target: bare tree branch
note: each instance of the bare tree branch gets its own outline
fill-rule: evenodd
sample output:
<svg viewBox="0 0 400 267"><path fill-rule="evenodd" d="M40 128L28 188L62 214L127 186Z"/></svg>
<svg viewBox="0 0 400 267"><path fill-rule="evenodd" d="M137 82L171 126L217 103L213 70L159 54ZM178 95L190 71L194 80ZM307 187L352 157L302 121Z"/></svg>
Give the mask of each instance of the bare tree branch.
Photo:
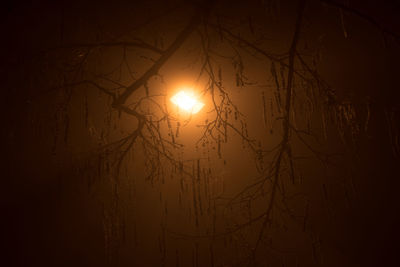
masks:
<svg viewBox="0 0 400 267"><path fill-rule="evenodd" d="M114 105L120 105L124 104L131 94L139 88L147 83L147 82L152 76L157 75L159 70L175 53L183 44L186 40L201 22L201 18L203 14L202 10L198 10L187 25L177 37L174 42L170 45L152 67L145 72L141 77L132 84L125 90L120 97L118 97L114 103Z"/></svg>
<svg viewBox="0 0 400 267"><path fill-rule="evenodd" d="M255 258L255 254L263 237L266 228L268 223L270 222L272 211L274 204L280 175L281 165L283 154L287 151L289 143L290 129L290 115L293 86L294 70L294 61L296 53L296 49L299 37L303 15L305 4L305 0L300 0L298 10L298 14L296 22L294 34L289 52L289 64L288 79L286 95L285 109L284 120L282 120L282 126L284 131L280 149L275 165L275 173L270 198L263 223L259 233L257 241L255 246L253 250L253 259Z"/></svg>
<svg viewBox="0 0 400 267"><path fill-rule="evenodd" d="M339 2L327 0L321 0L322 3L335 7L339 8L344 11L355 15L361 18L377 28L383 33L391 36L398 40L400 40L400 34L392 31L384 27L382 24L372 17L362 12L355 8L352 8Z"/></svg>

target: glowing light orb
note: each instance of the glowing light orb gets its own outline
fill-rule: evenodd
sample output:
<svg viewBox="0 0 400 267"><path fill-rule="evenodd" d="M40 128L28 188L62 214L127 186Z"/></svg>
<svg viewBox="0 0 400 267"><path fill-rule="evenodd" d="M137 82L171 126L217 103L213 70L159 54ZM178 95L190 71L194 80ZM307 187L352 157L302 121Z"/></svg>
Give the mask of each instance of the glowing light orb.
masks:
<svg viewBox="0 0 400 267"><path fill-rule="evenodd" d="M199 112L204 106L205 104L199 101L196 96L194 92L189 90L182 90L180 91L170 98L170 101L179 107L179 108L191 113L191 114L195 114Z"/></svg>

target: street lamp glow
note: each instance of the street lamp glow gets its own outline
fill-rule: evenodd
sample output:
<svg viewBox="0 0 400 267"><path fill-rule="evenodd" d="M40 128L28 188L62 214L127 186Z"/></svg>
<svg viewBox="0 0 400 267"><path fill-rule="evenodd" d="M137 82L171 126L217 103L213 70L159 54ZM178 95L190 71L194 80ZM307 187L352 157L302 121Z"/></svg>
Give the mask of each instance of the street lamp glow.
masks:
<svg viewBox="0 0 400 267"><path fill-rule="evenodd" d="M193 91L186 90L182 90L180 91L170 98L170 101L179 107L179 108L191 113L191 114L195 114L199 112L203 107L204 103L200 102Z"/></svg>

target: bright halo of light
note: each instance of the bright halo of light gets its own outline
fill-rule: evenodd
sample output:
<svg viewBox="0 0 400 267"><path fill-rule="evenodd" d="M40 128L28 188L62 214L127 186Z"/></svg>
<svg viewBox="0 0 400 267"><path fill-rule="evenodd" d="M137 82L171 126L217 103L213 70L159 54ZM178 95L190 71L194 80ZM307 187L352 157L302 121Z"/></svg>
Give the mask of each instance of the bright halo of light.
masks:
<svg viewBox="0 0 400 267"><path fill-rule="evenodd" d="M199 101L193 91L186 90L182 90L180 91L170 98L170 101L179 107L179 108L191 113L191 114L195 114L197 113L203 108L205 104Z"/></svg>

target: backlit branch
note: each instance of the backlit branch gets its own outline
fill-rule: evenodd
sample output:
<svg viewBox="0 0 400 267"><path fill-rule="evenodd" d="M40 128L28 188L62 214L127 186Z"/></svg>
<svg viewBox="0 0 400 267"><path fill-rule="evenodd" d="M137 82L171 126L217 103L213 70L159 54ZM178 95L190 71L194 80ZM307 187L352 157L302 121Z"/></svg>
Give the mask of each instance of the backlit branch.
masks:
<svg viewBox="0 0 400 267"><path fill-rule="evenodd" d="M366 14L355 8L350 7L341 3L335 1L325 0L319 0L323 3L340 9L348 13L353 14L357 16L366 21L378 29L384 34L387 34L400 41L400 34L390 30L385 27L379 22L375 19L367 14Z"/></svg>
<svg viewBox="0 0 400 267"><path fill-rule="evenodd" d="M199 11L191 18L191 20L188 24L183 30L177 37L173 43L169 46L161 56L154 64L154 65L145 72L142 76L129 86L126 89L115 101L114 104L116 106L124 104L134 91L135 91L146 84L150 78L158 74L158 72L160 69L175 53L183 44L185 41L196 28L201 21L201 17L204 13Z"/></svg>
<svg viewBox="0 0 400 267"><path fill-rule="evenodd" d="M303 15L305 4L305 0L300 0L294 34L289 52L289 66L287 82L286 94L285 109L284 120L282 120L283 133L283 137L280 145L281 145L275 165L275 170L272 188L269 201L268 206L265 213L263 223L258 236L255 247L254 246L252 257L255 258L255 254L264 235L267 225L270 221L278 187L278 183L280 175L282 161L284 154L288 152L289 147L290 125L290 112L292 105L292 98L293 84L295 65L295 59L296 49L299 39L300 32Z"/></svg>

